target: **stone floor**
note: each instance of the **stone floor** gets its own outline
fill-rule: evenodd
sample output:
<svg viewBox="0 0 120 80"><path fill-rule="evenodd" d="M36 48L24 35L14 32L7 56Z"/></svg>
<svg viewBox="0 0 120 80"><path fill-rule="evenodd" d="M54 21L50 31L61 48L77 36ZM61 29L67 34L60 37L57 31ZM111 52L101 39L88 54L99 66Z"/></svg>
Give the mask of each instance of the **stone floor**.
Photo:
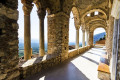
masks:
<svg viewBox="0 0 120 80"><path fill-rule="evenodd" d="M43 74L39 73L30 77L24 80L99 80L97 76L98 76L98 72L97 69L99 64L100 58L100 57L104 52L105 54L105 52L104 48L93 48L88 51L79 56L72 60L61 64L53 68L52 68Z"/></svg>

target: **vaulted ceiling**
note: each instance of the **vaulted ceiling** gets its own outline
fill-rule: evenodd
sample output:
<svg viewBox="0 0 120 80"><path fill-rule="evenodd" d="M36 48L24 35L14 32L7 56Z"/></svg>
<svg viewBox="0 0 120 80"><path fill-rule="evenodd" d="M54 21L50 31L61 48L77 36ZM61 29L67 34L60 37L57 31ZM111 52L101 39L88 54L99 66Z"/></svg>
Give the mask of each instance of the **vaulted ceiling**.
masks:
<svg viewBox="0 0 120 80"><path fill-rule="evenodd" d="M95 20L97 23L99 19L99 24L102 24L103 20L105 24L103 25L106 26L106 22L109 18L110 6L111 5L113 0L22 0L25 1L31 1L29 2L33 1L36 4L38 8L40 7L48 11L48 15L55 14L60 12L64 12L66 14L70 16L70 14L71 10L74 16L75 23L75 27L76 26L81 24L84 23L88 26L92 25L92 24L94 25ZM99 15L95 16L89 16L88 18L87 14L91 14L95 12L96 11L100 12L99 13Z"/></svg>

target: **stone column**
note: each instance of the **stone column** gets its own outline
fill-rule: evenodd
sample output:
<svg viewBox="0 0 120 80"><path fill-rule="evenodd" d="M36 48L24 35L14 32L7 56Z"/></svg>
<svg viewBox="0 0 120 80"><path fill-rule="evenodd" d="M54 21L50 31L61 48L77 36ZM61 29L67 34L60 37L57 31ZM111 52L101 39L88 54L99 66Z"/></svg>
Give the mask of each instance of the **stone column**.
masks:
<svg viewBox="0 0 120 80"><path fill-rule="evenodd" d="M85 30L82 30L82 34L83 32L82 37L82 47L85 47Z"/></svg>
<svg viewBox="0 0 120 80"><path fill-rule="evenodd" d="M117 60L118 46L118 21L120 20L116 19L114 21L114 26L113 39L113 44L112 57L112 75L111 76L112 80L116 80L116 72L117 68L116 70L117 66L116 63L117 65Z"/></svg>
<svg viewBox="0 0 120 80"><path fill-rule="evenodd" d="M76 49L80 48L79 47L79 29L76 29Z"/></svg>
<svg viewBox="0 0 120 80"><path fill-rule="evenodd" d="M31 34L30 21L30 15L33 5L31 4L23 3L24 19L24 59L25 61L31 58Z"/></svg>
<svg viewBox="0 0 120 80"><path fill-rule="evenodd" d="M40 21L40 26L39 30L40 28L39 34L40 32L39 39L39 56L44 56L45 55L44 42L44 19L46 14L45 10L44 10L40 8L38 10L38 14Z"/></svg>
<svg viewBox="0 0 120 80"><path fill-rule="evenodd" d="M89 39L89 30L86 30L86 44L88 47L89 43L89 41L88 43Z"/></svg>
<svg viewBox="0 0 120 80"><path fill-rule="evenodd" d="M89 43L88 43L92 48L93 46L93 32L90 32L89 35Z"/></svg>

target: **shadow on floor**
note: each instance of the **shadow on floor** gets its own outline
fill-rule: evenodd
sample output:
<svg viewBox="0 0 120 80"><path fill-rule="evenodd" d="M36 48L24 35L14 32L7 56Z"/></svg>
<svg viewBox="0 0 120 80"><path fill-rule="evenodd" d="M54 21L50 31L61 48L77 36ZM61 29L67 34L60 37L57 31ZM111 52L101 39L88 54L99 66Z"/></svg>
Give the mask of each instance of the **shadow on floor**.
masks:
<svg viewBox="0 0 120 80"><path fill-rule="evenodd" d="M73 63L69 62L65 62L67 63L63 63L53 68L50 69L52 70L48 70L48 71L41 75L41 73L38 73L24 80L90 80L76 67Z"/></svg>
<svg viewBox="0 0 120 80"><path fill-rule="evenodd" d="M88 53L99 56L100 56L102 55L91 52L86 52Z"/></svg>
<svg viewBox="0 0 120 80"><path fill-rule="evenodd" d="M80 56L82 57L98 65L100 64L94 60L91 59L85 56Z"/></svg>

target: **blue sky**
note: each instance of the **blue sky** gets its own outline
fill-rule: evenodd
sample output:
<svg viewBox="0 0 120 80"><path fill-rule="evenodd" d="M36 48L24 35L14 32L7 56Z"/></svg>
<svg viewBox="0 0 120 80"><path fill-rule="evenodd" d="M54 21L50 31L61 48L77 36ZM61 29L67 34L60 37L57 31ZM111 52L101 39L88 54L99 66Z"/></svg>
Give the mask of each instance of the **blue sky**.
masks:
<svg viewBox="0 0 120 80"><path fill-rule="evenodd" d="M32 41L37 41L38 43L39 39L39 19L37 13L37 9L35 5L34 6L31 13L31 37ZM22 8L23 4L22 6L21 0L17 0L19 1L18 5L19 17L18 21L19 27L19 31L18 29L19 37L18 35L20 42L24 42L24 14ZM69 31L69 42L75 42L76 36L76 32L74 24L74 19L72 19L73 17L72 11L70 15ZM44 34L45 38L45 42L47 42L47 15L46 13L44 25L45 29L45 36ZM106 31L102 28L97 28L94 32L94 34L98 34L101 33ZM80 36L80 43L82 40L82 32L80 27L80 33L79 38Z"/></svg>

